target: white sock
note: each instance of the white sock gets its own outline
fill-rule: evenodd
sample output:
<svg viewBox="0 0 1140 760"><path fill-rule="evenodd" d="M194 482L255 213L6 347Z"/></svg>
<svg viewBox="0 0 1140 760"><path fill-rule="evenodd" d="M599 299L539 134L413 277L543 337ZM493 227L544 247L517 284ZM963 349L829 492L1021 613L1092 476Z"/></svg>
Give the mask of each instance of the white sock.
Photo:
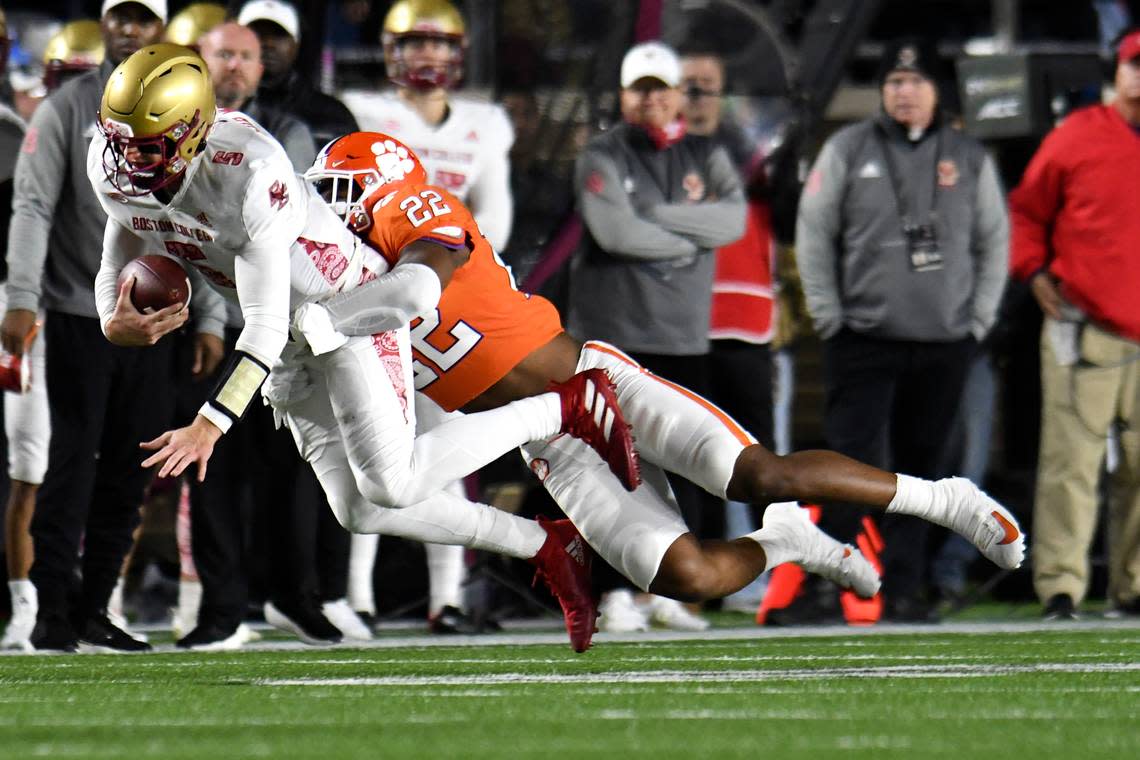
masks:
<svg viewBox="0 0 1140 760"><path fill-rule="evenodd" d="M898 473L897 480L896 494L887 507L886 512L913 515L941 525L945 524L948 506L933 482Z"/></svg>
<svg viewBox="0 0 1140 760"><path fill-rule="evenodd" d="M375 615L376 609L373 588L373 573L379 538L379 534L352 534L351 540L348 593L349 603L354 611Z"/></svg>
<svg viewBox="0 0 1140 760"><path fill-rule="evenodd" d="M196 627L202 596L202 587L200 581L186 578L179 578L177 613L183 634L187 634Z"/></svg>
<svg viewBox="0 0 1140 760"><path fill-rule="evenodd" d="M120 576L117 580L108 600L107 605L107 611L109 615L121 618L123 618L123 595L124 579Z"/></svg>
<svg viewBox="0 0 1140 760"><path fill-rule="evenodd" d="M799 561L803 556L803 548L796 546L797 533L782 528L784 524L772 520L769 525L742 536L758 543L764 549L766 557L765 572L781 564ZM792 503L796 510L800 508L798 504ZM776 507L778 504L771 504L768 508ZM781 507L787 503L780 503Z"/></svg>
<svg viewBox="0 0 1140 760"><path fill-rule="evenodd" d="M766 557L765 572L779 565L796 561L800 558L801 554L788 539L788 537L775 532L771 529L764 528L742 536L758 543L764 550Z"/></svg>
<svg viewBox="0 0 1140 760"><path fill-rule="evenodd" d="M38 611L38 598L35 586L29 579L17 579L8 581L13 617L18 613L35 616Z"/></svg>
<svg viewBox="0 0 1140 760"><path fill-rule="evenodd" d="M425 544L429 582L429 615L435 615L445 606L451 606L462 609L461 588L466 575L465 556L466 548L462 546L433 544Z"/></svg>

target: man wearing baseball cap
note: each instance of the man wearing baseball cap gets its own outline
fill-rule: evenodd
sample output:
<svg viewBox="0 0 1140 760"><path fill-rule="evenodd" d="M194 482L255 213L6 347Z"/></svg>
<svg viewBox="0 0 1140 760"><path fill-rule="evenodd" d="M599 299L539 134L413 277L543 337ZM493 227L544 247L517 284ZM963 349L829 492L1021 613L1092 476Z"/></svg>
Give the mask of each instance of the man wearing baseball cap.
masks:
<svg viewBox="0 0 1140 760"><path fill-rule="evenodd" d="M46 385L49 389L51 438L30 530L35 554L29 577L39 595L38 618L30 643L38 649L72 651L84 646L113 651L134 651L150 648L107 619L108 601L139 520L139 509L149 474L139 466L138 443L163 431L172 380L170 347L153 350L112 346L103 335L94 302L94 280L100 264L105 217L86 177L87 152L105 85L115 67L138 49L161 41L167 14L167 0L104 0L100 22L106 55L99 67L73 78L49 95L34 114L16 163L12 219L8 241L8 306L0 328L0 341L8 352L22 354L25 339L42 311L44 325L36 341L46 341ZM208 374L223 355L224 302L211 297L212 307L197 303L197 349L204 352L202 368ZM82 592L76 604L68 597L82 542Z"/></svg>
<svg viewBox="0 0 1140 760"><path fill-rule="evenodd" d="M706 138L688 135L681 114L681 63L675 52L659 40L635 45L625 54L620 71L622 123L591 139L576 163L575 188L584 224L583 240L571 264L567 327L573 334L594 336L617 346L649 370L703 395L708 396L707 362L715 249L742 237L745 220L745 199L735 167L725 149ZM602 631L645 630L649 623L627 587L612 577L598 586L615 589L602 597L599 625ZM685 480L670 478L686 519L700 519L702 492Z"/></svg>
<svg viewBox="0 0 1140 760"><path fill-rule="evenodd" d="M1028 282L1045 316L1041 345L1043 408L1033 530L1035 587L1047 619L1072 619L1089 586L1088 552L1095 534L1100 469L1108 438L1115 438L1120 461L1109 474L1108 597L1110 616L1140 615L1140 442L1140 410L1136 390L1140 382L1140 304L1135 295L1140 287L1140 215L1140 188L1136 180L1140 167L1140 30L1132 30L1121 39L1117 49L1113 101L1076 110L1045 138L1009 199L1013 225L1012 275Z"/></svg>
<svg viewBox="0 0 1140 760"><path fill-rule="evenodd" d="M320 91L310 79L297 70L296 64L301 36L299 17L294 4L281 0L250 0L240 7L237 23L249 27L259 38L264 69L257 96L258 100L263 106L280 110L295 117L308 126L319 148L338 136L359 130L357 122L341 101Z"/></svg>
<svg viewBox="0 0 1140 760"><path fill-rule="evenodd" d="M886 46L878 70L882 110L876 115L840 130L825 143L809 176L800 201L796 231L796 255L809 313L824 343L825 429L828 447L870 464L893 467L931 481L957 474L950 434L979 344L994 325L1008 267L1008 223L995 165L979 142L946 124L939 107L942 66L935 46L923 40L905 37ZM899 622L926 622L932 610L926 583L928 523L905 516L886 515L879 526L885 540L882 617ZM858 509L825 509L819 526L838 540L854 543L865 527ZM814 610L804 609L798 622L839 614L838 593L811 593L803 599L825 600ZM869 609L860 621L874 623L878 611Z"/></svg>

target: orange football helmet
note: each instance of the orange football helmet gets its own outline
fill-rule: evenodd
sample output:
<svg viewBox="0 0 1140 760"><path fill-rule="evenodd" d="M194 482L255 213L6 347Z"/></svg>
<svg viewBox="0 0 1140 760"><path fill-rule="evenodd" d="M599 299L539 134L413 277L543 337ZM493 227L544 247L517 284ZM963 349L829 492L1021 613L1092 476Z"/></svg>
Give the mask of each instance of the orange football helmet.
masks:
<svg viewBox="0 0 1140 760"><path fill-rule="evenodd" d="M318 155L313 166L303 174L351 229L358 233L366 231L371 225L371 210L374 205L402 186L427 183L427 175L417 155L398 139L379 132L354 132L336 139L325 146Z"/></svg>

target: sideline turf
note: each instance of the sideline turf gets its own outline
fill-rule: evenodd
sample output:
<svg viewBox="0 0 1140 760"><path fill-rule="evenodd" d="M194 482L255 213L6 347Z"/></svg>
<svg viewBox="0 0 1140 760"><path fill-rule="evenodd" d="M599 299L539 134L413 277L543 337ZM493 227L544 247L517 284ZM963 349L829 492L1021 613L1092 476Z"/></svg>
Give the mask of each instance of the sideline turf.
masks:
<svg viewBox="0 0 1140 760"><path fill-rule="evenodd" d="M130 758L333 757L593 757L916 758L1140 758L1140 628L973 634L921 633L896 635L602 644L577 657L563 645L473 646L242 652L216 655L160 654L145 656L37 656L0 658L0 758L37 757ZM332 679L324 685L282 685L280 681Z"/></svg>

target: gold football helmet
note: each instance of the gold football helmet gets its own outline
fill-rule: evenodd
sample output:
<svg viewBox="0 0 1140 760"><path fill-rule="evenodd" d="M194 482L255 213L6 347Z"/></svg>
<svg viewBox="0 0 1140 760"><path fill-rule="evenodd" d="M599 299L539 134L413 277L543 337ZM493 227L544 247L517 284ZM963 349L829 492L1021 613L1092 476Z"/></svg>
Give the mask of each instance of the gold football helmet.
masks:
<svg viewBox="0 0 1140 760"><path fill-rule="evenodd" d="M205 34L223 22L226 18L226 9L224 5L210 2L197 2L191 4L173 17L167 25L164 37L165 41L197 49L198 40Z"/></svg>
<svg viewBox="0 0 1140 760"><path fill-rule="evenodd" d="M49 91L57 88L71 76L98 67L104 60L104 43L99 22L92 20L77 20L65 24L47 43L42 58L44 65L44 84Z"/></svg>
<svg viewBox="0 0 1140 760"><path fill-rule="evenodd" d="M100 128L107 142L104 158L104 168L110 181L123 195L138 196L154 192L179 177L204 148L206 137L216 117L216 102L206 63L188 47L168 43L160 43L137 50L113 71L104 91L100 108Z"/></svg>
<svg viewBox="0 0 1140 760"><path fill-rule="evenodd" d="M399 0L391 8L385 18L382 28L381 41L383 45L386 69L389 79L399 85L417 89L452 88L462 81L464 56L466 47L465 24L458 10L448 0ZM441 39L450 43L451 55L445 63L439 66L424 66L414 69L407 63L402 46L410 38L428 38Z"/></svg>

